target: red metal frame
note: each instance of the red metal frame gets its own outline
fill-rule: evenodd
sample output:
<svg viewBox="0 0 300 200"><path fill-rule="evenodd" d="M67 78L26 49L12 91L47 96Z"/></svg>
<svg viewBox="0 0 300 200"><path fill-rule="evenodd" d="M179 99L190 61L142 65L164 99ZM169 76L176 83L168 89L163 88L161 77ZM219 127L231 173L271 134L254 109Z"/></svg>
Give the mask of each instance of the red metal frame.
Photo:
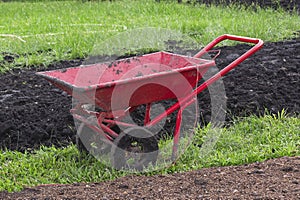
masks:
<svg viewBox="0 0 300 200"><path fill-rule="evenodd" d="M220 36L214 40L210 43L194 56L195 58L199 58L204 55L210 50L214 47L221 42L225 40L230 40L257 44L254 46L249 50L241 56L232 62L216 74L207 80L202 84L198 87L191 93L180 101L175 104L171 107L164 113L158 116L149 123L148 122L147 126L151 126L154 125L163 119L163 118L177 110L180 106L180 102L182 105L183 109L188 106L192 104L194 101L188 101L191 100L195 96L201 92L213 83L218 80L238 65L246 59L257 51L262 48L263 44L263 42L261 39L257 39L246 37L237 36L225 34L225 35Z"/></svg>
<svg viewBox="0 0 300 200"><path fill-rule="evenodd" d="M199 58L204 55L214 47L221 42L225 40L230 40L242 42L256 44L254 46L242 55L228 65L216 74L207 80L187 96L176 103L168 109L165 112L158 116L150 122L145 125L148 127L150 127L156 124L164 118L180 108L181 107L177 115L175 128L174 135L173 156L172 157L176 156L180 128L181 122L181 111L185 108L190 105L196 101L192 98L204 90L208 87L213 83L218 80L238 65L246 59L262 48L264 42L260 39L225 34L225 35L220 36L214 40L210 43L194 56L195 58Z"/></svg>
<svg viewBox="0 0 300 200"><path fill-rule="evenodd" d="M102 102L109 102L111 97L111 93L117 85L128 85L128 87L135 87L135 84L139 84L138 81L157 79L164 75L166 78L172 80L172 71L168 72L162 71L158 73L154 74L149 73L148 75L120 81L108 81L117 76L115 75L104 83L91 85L83 88L77 88L75 94L73 90L75 83L69 81L72 77L63 74L64 72L53 71L47 72L42 72L38 73L58 87L66 91L72 95L79 95L84 95L84 100L89 99L97 105L106 108L104 112L100 112L88 111L83 108L81 103L70 111L76 119L84 123L92 129L105 137L108 141L113 141L119 134L111 129L114 125L130 127L137 125L122 122L121 120L138 106L142 104L146 104L146 109L144 121L144 126L148 128L155 125L172 113L178 110L175 129L173 134L174 138L173 143L173 157L175 158L177 154L177 149L180 132L182 111L187 107L195 102L197 94L201 92L230 71L250 56L263 47L263 41L259 39L225 34L216 38L193 57L183 57L173 54L162 52L152 54L148 54L142 57L141 61L135 61L140 58L134 58L130 60L126 59L118 61L122 65L126 65L133 68L139 64L147 64L147 62L165 62L173 62L173 65L177 65L174 70L183 74L184 76L195 88L187 93L179 97L178 101L162 113L152 119L150 118L151 104L156 101L174 98L174 95L165 90L166 95L162 97L156 97L155 92L162 88L156 88L151 94L140 101L136 99L133 100L132 106L128 107L121 106L118 110L112 111L110 105L106 105ZM198 87L196 85L199 80L209 67L215 65L214 60L207 60L201 59L207 52L224 40L229 40L255 44L254 46L223 69L211 77ZM85 119L84 115L97 117L100 128L90 123ZM93 68L98 69L96 64L85 71L91 74ZM99 99L98 91L102 92L100 97L107 95L107 99ZM190 77L196 69L201 71L196 71L198 77ZM189 67L189 63L195 63L194 66ZM110 75L111 71L107 70L106 75ZM71 68L75 73L78 68ZM158 86L151 85L152 89ZM148 87L143 89L148 91ZM96 99L93 95L98 95ZM85 70L84 67L79 70ZM112 64L107 67L110 68Z"/></svg>

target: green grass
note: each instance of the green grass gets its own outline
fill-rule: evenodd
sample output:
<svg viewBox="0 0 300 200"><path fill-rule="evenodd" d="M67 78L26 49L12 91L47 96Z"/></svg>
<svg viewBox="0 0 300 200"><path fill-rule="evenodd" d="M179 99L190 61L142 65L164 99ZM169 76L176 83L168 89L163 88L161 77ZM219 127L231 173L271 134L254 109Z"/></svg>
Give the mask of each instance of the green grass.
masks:
<svg viewBox="0 0 300 200"><path fill-rule="evenodd" d="M293 156L300 155L300 117L288 117L283 113L276 115L267 115L260 117L252 116L234 121L233 126L216 130L212 129L209 125L206 127L198 130L191 144L179 160L173 165L168 168L163 169L154 172L144 173L144 175L162 174L187 171L199 169L206 167L218 166L237 165L259 161L263 161L267 159L285 156ZM24 186L31 186L40 184L59 183L90 182L97 182L107 180L111 180L128 174L125 172L117 171L107 167L97 160L90 156L85 157L79 154L74 144L62 149L57 149L53 147L49 148L44 147L32 153L24 153L9 151L0 151L0 190L15 191L21 190ZM209 141L216 136L215 144L211 146Z"/></svg>
<svg viewBox="0 0 300 200"><path fill-rule="evenodd" d="M300 30L300 18L296 13L290 14L281 10L275 11L271 9L257 9L257 11L249 9L233 7L220 7L212 6L208 8L202 5L193 6L184 4L170 3L143 0L139 1L120 0L112 3L107 1L102 2L60 1L49 1L33 3L18 2L0 3L1 8L0 17L0 53L2 52L18 54L19 58L14 63L8 64L9 63L0 64L0 71L5 71L13 67L18 67L44 65L46 66L53 61L86 57L92 49L95 43L102 42L116 34L137 28L146 27L157 27L170 29L179 31L191 37L201 44L206 44L218 36L226 33L260 38L266 41L276 41L293 37L297 34L296 31ZM4 59L0 57L0 62Z"/></svg>

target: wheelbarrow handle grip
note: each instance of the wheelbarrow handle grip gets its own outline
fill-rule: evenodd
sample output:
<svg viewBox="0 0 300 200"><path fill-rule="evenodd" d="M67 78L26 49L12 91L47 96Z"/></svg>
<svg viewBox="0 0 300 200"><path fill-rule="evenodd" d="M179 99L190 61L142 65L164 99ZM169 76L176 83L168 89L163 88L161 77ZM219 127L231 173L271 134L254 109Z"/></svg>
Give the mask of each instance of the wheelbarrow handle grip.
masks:
<svg viewBox="0 0 300 200"><path fill-rule="evenodd" d="M198 58L200 58L215 46L221 42L225 40L240 41L238 42L252 43L256 45L254 46L246 52L231 63L219 72L219 76L223 76L231 70L250 56L260 49L261 49L263 45L263 41L261 39L246 37L225 34L218 37L211 42L200 51L193 57Z"/></svg>
<svg viewBox="0 0 300 200"><path fill-rule="evenodd" d="M240 42L251 43L256 44L253 48L248 51L249 53L250 51L252 55L254 53L258 50L263 46L263 42L261 39L246 37L239 36L233 35L225 34L218 37L211 42L195 55L194 56L195 58L199 58L205 54L218 44L225 40L239 41Z"/></svg>

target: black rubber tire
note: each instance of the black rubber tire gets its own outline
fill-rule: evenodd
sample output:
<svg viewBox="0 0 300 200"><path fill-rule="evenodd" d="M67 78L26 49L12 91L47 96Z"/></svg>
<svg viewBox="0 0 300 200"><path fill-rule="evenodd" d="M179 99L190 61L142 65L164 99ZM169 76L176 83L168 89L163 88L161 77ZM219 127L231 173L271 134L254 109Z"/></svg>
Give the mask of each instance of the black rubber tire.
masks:
<svg viewBox="0 0 300 200"><path fill-rule="evenodd" d="M111 156L111 163L114 168L119 170L123 169L126 170L130 170L141 171L150 164L155 165L157 160L158 152L159 146L158 148L158 143L156 139L152 133L148 130L144 128L140 127L133 127L125 130L116 138L112 147ZM130 156L128 159L127 154L131 155L132 153L140 157L136 160ZM138 149L140 151L133 151ZM133 161L130 160L131 157Z"/></svg>
<svg viewBox="0 0 300 200"><path fill-rule="evenodd" d="M78 129L76 137L76 144L79 151L83 153L90 153L94 155L98 155L105 154L109 153L111 150L111 145L110 145L102 140L107 139L105 138L90 128L84 123L81 123ZM97 124L96 119L95 117L91 117L87 120L96 125Z"/></svg>

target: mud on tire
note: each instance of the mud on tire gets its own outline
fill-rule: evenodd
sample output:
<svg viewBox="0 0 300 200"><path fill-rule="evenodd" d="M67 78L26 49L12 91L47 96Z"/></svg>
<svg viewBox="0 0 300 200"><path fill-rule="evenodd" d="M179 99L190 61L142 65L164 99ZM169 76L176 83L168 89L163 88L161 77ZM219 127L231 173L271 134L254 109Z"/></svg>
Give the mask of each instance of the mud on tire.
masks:
<svg viewBox="0 0 300 200"><path fill-rule="evenodd" d="M91 153L96 156L97 155L105 154L110 152L111 146L111 145L105 142L106 138L93 130L84 123L82 122L79 127L76 136L76 145L80 152L85 153ZM91 124L97 126L97 119L94 117L89 117L88 120Z"/></svg>
<svg viewBox="0 0 300 200"><path fill-rule="evenodd" d="M158 153L158 143L153 134L148 130L144 128L140 127L133 127L125 130L116 138L112 147L111 154L111 163L114 168L120 170L120 169L141 171L150 164L155 165L157 159Z"/></svg>

